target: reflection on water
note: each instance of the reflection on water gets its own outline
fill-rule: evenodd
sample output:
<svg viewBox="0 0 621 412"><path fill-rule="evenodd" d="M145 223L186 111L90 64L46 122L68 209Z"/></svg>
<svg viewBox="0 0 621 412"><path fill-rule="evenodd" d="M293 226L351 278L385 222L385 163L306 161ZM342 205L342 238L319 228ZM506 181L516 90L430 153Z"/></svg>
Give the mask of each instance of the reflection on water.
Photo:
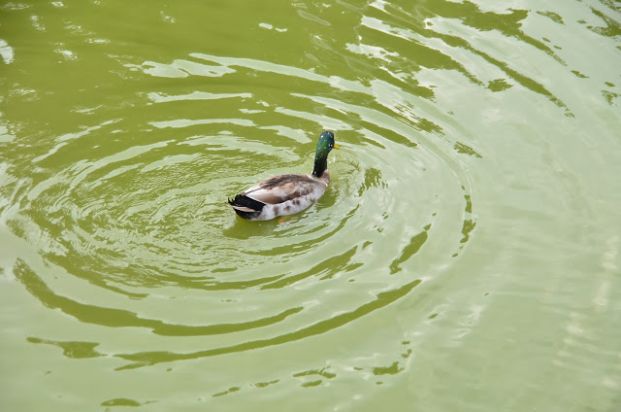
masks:
<svg viewBox="0 0 621 412"><path fill-rule="evenodd" d="M608 410L619 402L618 329L614 315L620 297L618 224L620 143L619 86L621 11L613 1L584 1L551 6L525 1L504 5L481 2L376 1L347 3L220 4L140 2L129 7L119 2L0 3L0 53L5 93L0 99L0 271L7 310L0 323L6 333L1 369L17 372L2 376L8 409L40 409L144 407L154 410L220 408L240 411L257 402L310 409L367 410L413 404L424 410L563 410ZM333 183L318 205L281 221L249 222L238 219L226 205L227 196L267 176L288 172L310 172L316 134L324 128L334 129L341 148L329 157ZM26 401L23 389L34 384L47 389ZM86 381L96 384L102 393L80 390ZM47 375L63 378L50 385Z"/></svg>

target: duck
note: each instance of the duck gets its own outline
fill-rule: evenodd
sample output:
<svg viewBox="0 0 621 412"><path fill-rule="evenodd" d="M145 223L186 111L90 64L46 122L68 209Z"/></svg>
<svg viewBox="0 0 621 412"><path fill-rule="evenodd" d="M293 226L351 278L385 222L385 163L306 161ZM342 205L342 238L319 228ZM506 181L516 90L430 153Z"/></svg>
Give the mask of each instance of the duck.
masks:
<svg viewBox="0 0 621 412"><path fill-rule="evenodd" d="M320 199L326 191L330 181L330 175L328 171L327 162L328 155L335 146L334 132L329 130L323 130L318 139L315 152L314 167L311 174L286 174L274 176L259 183L228 199L228 203L239 217L249 220L263 221L298 213L308 208Z"/></svg>

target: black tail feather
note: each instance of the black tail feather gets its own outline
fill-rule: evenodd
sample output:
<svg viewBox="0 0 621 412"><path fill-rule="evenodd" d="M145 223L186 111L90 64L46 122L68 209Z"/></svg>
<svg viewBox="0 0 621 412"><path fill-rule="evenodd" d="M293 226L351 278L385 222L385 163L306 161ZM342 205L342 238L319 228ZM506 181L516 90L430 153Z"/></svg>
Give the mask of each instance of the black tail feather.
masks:
<svg viewBox="0 0 621 412"><path fill-rule="evenodd" d="M238 194L232 199L228 199L228 203L232 206L236 213L242 218L251 219L259 216L265 204L242 194ZM251 209L253 211L241 210L235 207L241 207Z"/></svg>
<svg viewBox="0 0 621 412"><path fill-rule="evenodd" d="M237 206L250 208L256 211L261 211L265 205L264 203L257 200L251 198L242 194L238 194L232 199L228 199L228 203L232 206Z"/></svg>

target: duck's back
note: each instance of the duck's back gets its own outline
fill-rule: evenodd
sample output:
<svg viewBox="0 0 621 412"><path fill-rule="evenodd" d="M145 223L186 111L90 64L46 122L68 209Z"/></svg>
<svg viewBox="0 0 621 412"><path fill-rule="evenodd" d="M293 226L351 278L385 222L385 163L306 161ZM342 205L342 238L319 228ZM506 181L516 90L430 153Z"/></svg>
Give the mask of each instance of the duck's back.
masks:
<svg viewBox="0 0 621 412"><path fill-rule="evenodd" d="M299 174L286 174L269 178L250 188L243 192L244 195L267 204L280 204L292 200L306 197L310 195L316 200L324 193L328 183L329 177L316 178L312 176ZM323 174L328 176L327 171Z"/></svg>

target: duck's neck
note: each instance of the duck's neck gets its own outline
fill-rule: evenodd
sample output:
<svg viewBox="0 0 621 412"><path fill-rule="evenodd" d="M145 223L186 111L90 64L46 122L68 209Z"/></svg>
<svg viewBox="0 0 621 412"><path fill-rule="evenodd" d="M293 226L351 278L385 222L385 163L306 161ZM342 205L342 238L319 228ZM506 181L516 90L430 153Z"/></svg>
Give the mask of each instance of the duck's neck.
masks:
<svg viewBox="0 0 621 412"><path fill-rule="evenodd" d="M312 175L318 178L322 176L324 172L327 168L327 157L316 157L315 159L313 173L312 171Z"/></svg>

